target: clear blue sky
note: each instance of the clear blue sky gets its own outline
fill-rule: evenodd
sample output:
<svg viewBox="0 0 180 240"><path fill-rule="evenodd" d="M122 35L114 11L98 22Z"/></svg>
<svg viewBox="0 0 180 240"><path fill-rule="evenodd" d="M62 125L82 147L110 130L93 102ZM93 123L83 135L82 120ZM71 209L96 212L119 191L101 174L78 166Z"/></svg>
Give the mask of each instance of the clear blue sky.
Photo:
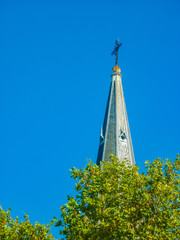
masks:
<svg viewBox="0 0 180 240"><path fill-rule="evenodd" d="M104 116L114 58L110 55L118 36L124 47L120 48L119 65L122 71L124 92L136 162L144 172L144 161L158 157L174 159L180 150L180 100L179 96L180 78L180 0L133 1L127 0L100 0L78 1L44 0L15 1L3 0L0 3L0 163L0 204L5 208L11 207L13 216L17 215L22 219L24 213L29 213L31 221L38 221L42 223L48 223L55 214L58 218L60 214L59 207L65 203L67 194L74 194L73 188L74 184L69 174L69 169L73 167L81 168L85 166L87 159L91 158L95 163L98 149L100 131Z"/></svg>

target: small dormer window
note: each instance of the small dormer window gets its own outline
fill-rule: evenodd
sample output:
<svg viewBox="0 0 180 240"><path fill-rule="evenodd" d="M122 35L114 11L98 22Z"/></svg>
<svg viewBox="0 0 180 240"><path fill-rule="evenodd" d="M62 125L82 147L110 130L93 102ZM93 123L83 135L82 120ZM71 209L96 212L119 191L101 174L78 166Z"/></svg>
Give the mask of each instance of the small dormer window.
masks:
<svg viewBox="0 0 180 240"><path fill-rule="evenodd" d="M104 138L101 134L100 139L100 144L104 143Z"/></svg>
<svg viewBox="0 0 180 240"><path fill-rule="evenodd" d="M120 133L120 137L123 141L124 140L126 139L126 135L124 131L122 129Z"/></svg>

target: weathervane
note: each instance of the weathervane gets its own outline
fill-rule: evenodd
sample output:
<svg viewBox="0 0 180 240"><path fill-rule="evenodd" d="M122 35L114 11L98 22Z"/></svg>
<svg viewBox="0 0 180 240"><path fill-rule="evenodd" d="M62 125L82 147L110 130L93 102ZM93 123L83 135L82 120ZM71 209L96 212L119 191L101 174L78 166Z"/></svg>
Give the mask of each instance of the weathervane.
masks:
<svg viewBox="0 0 180 240"><path fill-rule="evenodd" d="M119 40L116 40L115 43L114 51L110 54L113 55L115 55L116 56L115 61L115 65L119 64L118 63L118 51L119 49L122 45L122 43L119 43Z"/></svg>

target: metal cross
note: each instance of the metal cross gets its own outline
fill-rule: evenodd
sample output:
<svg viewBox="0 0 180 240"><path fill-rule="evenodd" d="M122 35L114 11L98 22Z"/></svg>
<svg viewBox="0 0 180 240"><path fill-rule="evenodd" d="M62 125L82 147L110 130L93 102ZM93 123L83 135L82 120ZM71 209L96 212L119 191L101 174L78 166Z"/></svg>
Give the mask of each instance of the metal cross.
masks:
<svg viewBox="0 0 180 240"><path fill-rule="evenodd" d="M119 49L122 45L122 43L119 43L119 40L116 40L115 43L114 51L110 54L113 55L115 55L116 56L115 61L115 65L119 64L118 63L118 51Z"/></svg>

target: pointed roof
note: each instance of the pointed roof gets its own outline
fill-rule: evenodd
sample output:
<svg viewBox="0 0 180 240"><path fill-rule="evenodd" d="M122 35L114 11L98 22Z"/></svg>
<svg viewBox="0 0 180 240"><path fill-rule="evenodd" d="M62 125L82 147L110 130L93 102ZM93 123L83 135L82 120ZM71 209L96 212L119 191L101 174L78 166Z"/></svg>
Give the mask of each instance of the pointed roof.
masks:
<svg viewBox="0 0 180 240"><path fill-rule="evenodd" d="M101 161L106 161L106 162L110 160L110 152L117 156L121 162L122 161L127 158L132 166L135 164L133 149L132 144L128 120L125 103L122 85L121 76L121 70L117 65L113 67L112 72L111 81L108 99L106 109L103 126L101 130L101 133L98 153L97 160L97 164L99 165Z"/></svg>

